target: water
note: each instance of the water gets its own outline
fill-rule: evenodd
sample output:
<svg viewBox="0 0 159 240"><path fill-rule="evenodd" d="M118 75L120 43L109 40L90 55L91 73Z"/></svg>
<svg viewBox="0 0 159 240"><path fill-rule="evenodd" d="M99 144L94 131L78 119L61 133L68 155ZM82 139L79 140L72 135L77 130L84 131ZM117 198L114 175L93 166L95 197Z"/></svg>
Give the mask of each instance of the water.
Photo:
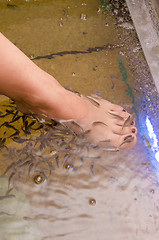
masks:
<svg viewBox="0 0 159 240"><path fill-rule="evenodd" d="M114 240L118 239L127 240L158 239L159 194L158 183L159 179L158 134L158 95L152 79L133 25L125 4L119 4L115 1L93 1L89 0L85 1L20 1L3 1L0 6L0 20L2 33L14 43L40 67L54 76L63 86L71 88L83 94L98 94L114 103L124 106L129 112L135 112L138 130L138 144L132 149L116 152L107 152L82 144L69 133L54 122L50 123L40 123L33 117L25 116L18 112L14 103L1 95L0 131L1 135L0 178L0 239L4 240L39 239L44 240L61 239L65 240L70 239Z"/></svg>

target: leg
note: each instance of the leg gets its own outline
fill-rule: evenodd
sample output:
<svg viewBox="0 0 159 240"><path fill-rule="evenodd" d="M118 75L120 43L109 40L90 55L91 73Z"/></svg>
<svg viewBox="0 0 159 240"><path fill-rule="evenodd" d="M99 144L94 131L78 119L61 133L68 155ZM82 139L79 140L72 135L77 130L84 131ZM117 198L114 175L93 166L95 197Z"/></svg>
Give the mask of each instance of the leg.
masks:
<svg viewBox="0 0 159 240"><path fill-rule="evenodd" d="M65 124L78 133L80 128L84 132L91 130L85 135L89 140L95 143L104 144L104 141L112 147L127 148L134 146L136 142L136 137L137 129L130 123L124 125L130 115L122 110L121 106L116 106L105 100L94 97L94 98L80 96L63 88L57 81L57 80L37 66L15 46L0 33L0 92L17 101L19 105L29 112L46 116L58 120L56 121L73 119L73 121L66 121Z"/></svg>

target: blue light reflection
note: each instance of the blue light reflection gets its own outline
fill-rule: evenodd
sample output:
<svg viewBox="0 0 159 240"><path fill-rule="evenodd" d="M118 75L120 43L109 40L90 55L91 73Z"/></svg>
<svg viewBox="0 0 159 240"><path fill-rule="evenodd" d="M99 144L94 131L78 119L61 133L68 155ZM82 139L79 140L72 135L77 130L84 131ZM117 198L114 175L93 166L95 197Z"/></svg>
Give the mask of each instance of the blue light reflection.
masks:
<svg viewBox="0 0 159 240"><path fill-rule="evenodd" d="M154 153L155 154L155 158L159 164L159 149L157 137L155 133L154 132L153 127L148 116L146 118L146 124L148 132L148 134L151 140L151 149Z"/></svg>

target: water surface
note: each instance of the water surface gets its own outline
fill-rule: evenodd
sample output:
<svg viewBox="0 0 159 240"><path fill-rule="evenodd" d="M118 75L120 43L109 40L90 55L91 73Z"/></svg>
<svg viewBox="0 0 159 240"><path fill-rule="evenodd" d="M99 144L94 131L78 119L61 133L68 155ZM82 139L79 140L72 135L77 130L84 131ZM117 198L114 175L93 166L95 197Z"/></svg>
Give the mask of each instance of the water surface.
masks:
<svg viewBox="0 0 159 240"><path fill-rule="evenodd" d="M158 117L158 95L152 79L128 11L124 2L119 4L115 1L70 0L48 1L41 0L37 1L10 1L3 1L0 5L0 24L2 33L24 52L34 62L43 69L55 77L63 86L68 87L83 94L98 94L114 103L121 105L131 112L135 112L138 130L138 144L132 149L116 152L107 152L84 145L79 144L78 139L73 136L54 122L42 124L33 117L24 115L18 111L13 101L1 96L0 131L1 135L0 144L1 149L0 166L0 238L5 240L38 239L44 240L61 239L65 240L69 239L115 240L119 239L126 240L158 239L159 194L158 183L159 179L158 133L157 123Z"/></svg>

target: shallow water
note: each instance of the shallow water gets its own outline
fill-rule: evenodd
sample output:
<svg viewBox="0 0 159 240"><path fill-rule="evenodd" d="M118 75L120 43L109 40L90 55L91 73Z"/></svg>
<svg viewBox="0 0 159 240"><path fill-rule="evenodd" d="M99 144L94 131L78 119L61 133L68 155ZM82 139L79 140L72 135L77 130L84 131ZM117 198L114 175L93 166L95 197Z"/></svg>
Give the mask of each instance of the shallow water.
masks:
<svg viewBox="0 0 159 240"><path fill-rule="evenodd" d="M39 239L44 240L60 239L69 240L73 239L112 240L120 239L125 240L150 240L157 240L159 232L158 224L159 210L159 191L158 187L159 177L158 134L158 96L133 25L125 5L117 5L116 1L94 1L90 0L84 1L63 0L55 1L15 1L3 1L0 5L0 24L2 33L21 49L30 58L39 66L51 74L64 86L88 95L93 93L98 94L114 103L124 106L129 112L135 112L138 130L138 143L133 149L116 152L110 152L84 145L76 138L55 123L40 123L33 117L25 116L18 112L14 103L1 95L0 131L1 135L0 144L1 149L0 164L0 239L4 240Z"/></svg>

